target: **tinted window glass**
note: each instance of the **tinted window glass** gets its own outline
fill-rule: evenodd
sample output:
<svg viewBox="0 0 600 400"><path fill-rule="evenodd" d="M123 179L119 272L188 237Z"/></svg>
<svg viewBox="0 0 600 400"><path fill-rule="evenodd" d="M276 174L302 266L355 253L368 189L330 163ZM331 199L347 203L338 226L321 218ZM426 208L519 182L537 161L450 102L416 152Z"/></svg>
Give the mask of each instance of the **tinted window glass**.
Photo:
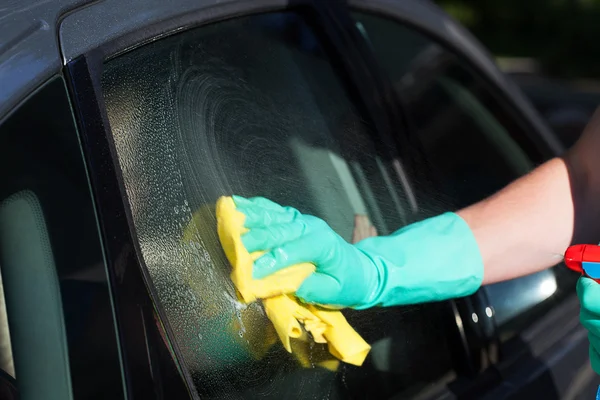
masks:
<svg viewBox="0 0 600 400"><path fill-rule="evenodd" d="M394 157L384 153L374 131L349 96L323 45L308 24L296 14L272 14L225 21L166 38L107 61L102 78L103 93L141 254L184 357L184 364L191 372L198 392L210 398L298 398L349 398L359 393L370 399L418 389L439 379L450 370L450 358L440 304L346 313L351 323L374 348L363 368L342 365L335 373L314 365L312 361L303 366L278 343L265 347L271 327L258 302L246 307L237 302L234 289L228 276L230 269L219 246L215 228L214 203L220 195L262 196L324 218L345 240L354 241L367 235L391 233L405 223L402 185L392 165ZM315 357L325 349L317 345L311 350ZM193 232L193 240L183 240L185 233Z"/></svg>
<svg viewBox="0 0 600 400"><path fill-rule="evenodd" d="M410 28L388 19L357 13L358 26L370 44L382 68L389 77L396 92L404 105L413 130L423 147L427 162L434 173L436 196L421 197L420 207L424 215L430 215L445 210L457 210L492 194L520 176L531 170L541 157L517 118L495 94L494 88L489 85L464 62L439 44ZM532 321L530 312L541 311L536 306L544 303L542 310L551 306L553 301L573 289L573 276L562 265L553 270L545 271L524 278L484 287L495 310L495 319L502 337L509 337ZM417 185L417 192L424 188Z"/></svg>
<svg viewBox="0 0 600 400"><path fill-rule="evenodd" d="M38 398L67 398L66 391L76 398L105 398L118 399L123 397L123 385L108 282L88 180L65 85L61 78L56 78L42 88L0 126L0 167L3 172L0 184L0 263L17 380L23 399L39 394Z"/></svg>

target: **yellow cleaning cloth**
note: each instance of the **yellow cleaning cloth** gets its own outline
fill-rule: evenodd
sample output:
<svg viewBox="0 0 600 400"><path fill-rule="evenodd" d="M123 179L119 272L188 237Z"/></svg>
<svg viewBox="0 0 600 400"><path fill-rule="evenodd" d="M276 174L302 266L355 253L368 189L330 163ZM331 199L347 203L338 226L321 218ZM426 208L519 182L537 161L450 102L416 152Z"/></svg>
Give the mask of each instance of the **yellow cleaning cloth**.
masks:
<svg viewBox="0 0 600 400"><path fill-rule="evenodd" d="M253 302L237 308L233 314L229 313L230 299L223 297L222 287L215 287L215 281L206 278L206 271L198 269L198 253L206 252L213 265L226 266L228 262L217 234L216 204L205 204L194 212L191 219L183 231L182 242L184 244L182 277L193 293L203 299L202 317L203 323L211 326L216 334L202 337L202 347L208 348L208 352L215 351L218 355L222 350L215 350L215 346L222 346L221 340L231 339L236 345L228 351L244 360L246 355L258 361L268 354L273 345L280 341L277 332L265 313L263 303ZM328 350L326 344L316 345L305 330L300 337L290 339L291 354L302 367L307 368L318 366L333 371L338 369L340 362ZM230 274L231 271L228 267L227 278L231 282Z"/></svg>
<svg viewBox="0 0 600 400"><path fill-rule="evenodd" d="M218 235L227 258L232 266L231 278L245 303L249 303L262 298L267 316L272 322L283 345L289 353L293 351L290 339L303 339L304 331L309 332L315 343L327 343L329 351L335 357L347 363L361 366L371 348L354 329L350 326L341 312L322 309L314 306L299 303L293 294L307 277L315 271L315 264L303 263L288 267L275 273L264 279L256 280L252 278L253 261L261 256L263 252L249 253L243 245L240 236L248 230L244 227L245 215L237 210L232 197L222 197L217 201L216 210Z"/></svg>

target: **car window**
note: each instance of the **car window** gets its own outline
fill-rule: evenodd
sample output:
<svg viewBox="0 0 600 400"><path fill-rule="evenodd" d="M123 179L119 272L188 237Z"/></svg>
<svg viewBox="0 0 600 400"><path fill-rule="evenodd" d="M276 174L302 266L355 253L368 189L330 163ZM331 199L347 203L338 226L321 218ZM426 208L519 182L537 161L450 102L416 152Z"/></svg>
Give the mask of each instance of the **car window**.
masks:
<svg viewBox="0 0 600 400"><path fill-rule="evenodd" d="M374 399L418 390L445 378L453 366L443 303L355 312L344 311L351 324L374 348L362 368L343 364L333 371L319 366L316 361L325 348L315 344L308 361L302 362L286 352L279 343L270 343L270 325L259 303L240 305L229 277L230 268L217 240L214 204L221 195L263 196L325 219L348 242L377 234L388 234L406 223L403 186L393 166L394 156L384 150L367 116L360 113L358 102L348 94L345 76L328 55L327 43L314 33L312 21L294 13L275 13L235 19L201 27L158 40L107 61L102 74L102 91L132 219L142 257L183 357L183 363L190 371L197 392L209 398L346 398L357 392ZM191 241L183 238L192 231Z"/></svg>
<svg viewBox="0 0 600 400"><path fill-rule="evenodd" d="M507 107L506 102L495 94L495 89L462 59L436 41L403 24L374 15L355 13L356 24L371 47L382 69L388 76L410 122L413 131L422 145L426 160L435 177L435 196L421 197L420 208L424 217L445 210L456 210L469 205L494 193L515 179L531 170L540 157L527 132L513 111ZM565 267L559 266L553 270L544 271L527 277L484 287L492 307L501 338L509 338L534 320L531 313L550 308L556 299L573 289L573 275L569 273L565 280ZM416 192L424 188L417 184Z"/></svg>
<svg viewBox="0 0 600 400"><path fill-rule="evenodd" d="M55 77L43 86L0 125L0 168L3 172L0 184L0 264L6 313L0 314L2 363L11 364L5 353L9 330L15 376L21 399L44 398L123 398L123 383L109 288L95 214L80 145L63 78Z"/></svg>

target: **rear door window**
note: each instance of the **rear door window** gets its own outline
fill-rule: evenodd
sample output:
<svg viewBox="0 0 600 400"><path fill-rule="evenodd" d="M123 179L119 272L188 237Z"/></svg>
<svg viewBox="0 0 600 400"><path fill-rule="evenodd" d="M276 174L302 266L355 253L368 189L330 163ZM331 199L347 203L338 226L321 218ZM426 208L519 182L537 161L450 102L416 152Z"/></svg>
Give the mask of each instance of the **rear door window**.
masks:
<svg viewBox="0 0 600 400"><path fill-rule="evenodd" d="M308 360L302 362L271 341L270 324L258 302L247 306L238 303L229 275L230 268L219 245L215 227L214 204L220 195L263 196L325 219L345 240L355 241L370 235L391 233L406 223L403 187L388 151L384 150L366 115L361 114L358 101L350 96L343 75L329 56L327 42L315 33L311 20L294 13L277 13L234 19L173 35L118 56L105 64L102 76L102 91L135 231L144 262L158 294L158 303L163 307L198 393L209 398L349 398L360 392L366 398L378 398L417 391L448 376L452 368L442 303L345 313L352 324L373 347L370 357L361 368L342 364L334 371L317 366L315 361L324 348L315 345Z"/></svg>

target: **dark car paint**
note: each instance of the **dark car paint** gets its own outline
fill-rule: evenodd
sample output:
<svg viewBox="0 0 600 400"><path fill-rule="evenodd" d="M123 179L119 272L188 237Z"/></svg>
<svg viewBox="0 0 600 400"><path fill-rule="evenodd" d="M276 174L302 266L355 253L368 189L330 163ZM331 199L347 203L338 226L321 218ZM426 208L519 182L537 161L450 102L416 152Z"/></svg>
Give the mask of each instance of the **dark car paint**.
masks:
<svg viewBox="0 0 600 400"><path fill-rule="evenodd" d="M0 37L5 38L0 47L0 74L3 89L0 93L0 121L34 90L54 75L59 73L65 64L88 52L101 48L107 53L96 53L96 57L102 57L163 34L201 23L252 12L268 11L302 3L298 1L271 0L263 1L205 1L179 0L177 7L158 0L124 2L107 0L94 2L72 1L43 2L31 4L13 1L4 7L0 19ZM485 73L486 77L515 105L516 113L539 135L541 147L546 148L549 154L560 154L563 148L515 85L497 69L485 50L459 25L430 3L413 0L392 1L350 0L350 5L360 10L391 16L443 41L458 52L470 63ZM552 372L557 390L562 393L569 390L568 381L558 377L573 376L568 373L587 364L587 353L580 351L588 346L585 331L577 323L577 305L572 300L561 317L563 325L574 327L570 333L556 333L553 342L545 330L535 331L535 326L547 326L547 319L559 318L551 313L529 330L534 333L520 335L532 350L542 341L548 345L542 352L532 351L535 360L540 359L539 368ZM119 190L114 171L106 170L106 165L97 165L94 170L94 160L101 162L109 150L108 144L98 146L104 129L99 106L91 104L86 116L79 113L80 122L87 132L87 155L90 159L91 170L104 190L113 190L109 203L117 200ZM115 249L114 262L119 257L131 258L126 263L138 290L143 291L139 274L134 271L139 261L123 244L133 245L132 238L123 238ZM110 232L123 232L127 236L127 224L121 202L115 218L117 225L107 228L112 218L106 218L101 221ZM580 350L571 352L578 357L563 364L560 355L566 356L561 342L564 337L569 337L569 344ZM74 94L93 89L94 83L77 81L74 86ZM71 65L71 72L88 70L81 62ZM150 315L152 305L145 302L141 315ZM502 376L509 380L510 375L502 372ZM111 41L112 47L101 47Z"/></svg>
<svg viewBox="0 0 600 400"><path fill-rule="evenodd" d="M83 0L59 0L48 2L10 0L3 4L0 10L0 79L1 83L0 98L0 121L22 100L53 75L59 72L62 66L57 36L61 18L71 10L90 2Z"/></svg>

